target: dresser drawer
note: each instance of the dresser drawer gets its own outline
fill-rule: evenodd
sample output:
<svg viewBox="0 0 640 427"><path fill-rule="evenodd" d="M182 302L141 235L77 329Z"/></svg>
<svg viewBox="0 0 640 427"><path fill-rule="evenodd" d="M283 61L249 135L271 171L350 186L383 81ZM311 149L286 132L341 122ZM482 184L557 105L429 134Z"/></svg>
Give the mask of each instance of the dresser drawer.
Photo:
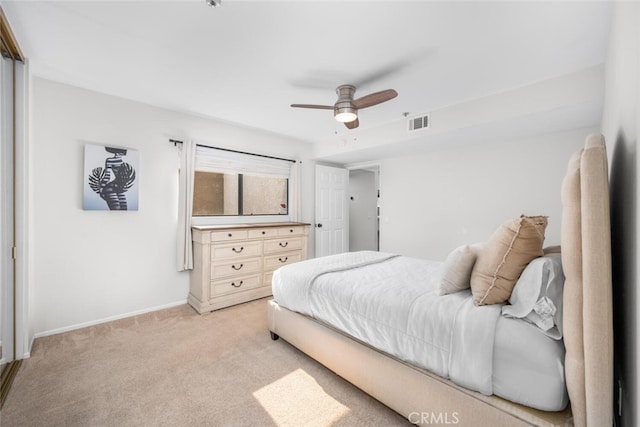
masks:
<svg viewBox="0 0 640 427"><path fill-rule="evenodd" d="M299 235L304 234L304 230L305 230L304 226L289 226L291 227L286 227L278 228L278 235L280 236L295 235Z"/></svg>
<svg viewBox="0 0 640 427"><path fill-rule="evenodd" d="M216 279L228 276L236 276L254 273L259 273L262 267L262 258L248 258L246 259L242 259L222 261L214 261L211 265L211 279Z"/></svg>
<svg viewBox="0 0 640 427"><path fill-rule="evenodd" d="M232 243L225 243L223 244L219 243L211 245L211 258L213 262L220 259L227 259L245 257L257 257L262 255L262 242L258 241L240 241Z"/></svg>
<svg viewBox="0 0 640 427"><path fill-rule="evenodd" d="M276 228L271 227L267 228L261 228L248 230L248 234L249 238L263 238L274 237L278 236L278 229Z"/></svg>
<svg viewBox="0 0 640 427"><path fill-rule="evenodd" d="M284 237L280 239L266 240L264 242L264 253L266 254L298 250L302 248L302 237L296 237L288 238Z"/></svg>
<svg viewBox="0 0 640 427"><path fill-rule="evenodd" d="M285 253L282 254L267 256L264 259L264 267L265 271L274 270L285 265L286 265L301 261L302 256L300 251L295 252Z"/></svg>
<svg viewBox="0 0 640 427"><path fill-rule="evenodd" d="M251 276L245 276L234 278L230 278L226 280L215 281L211 283L210 295L214 296L219 296L244 291L250 289L256 288L261 286L260 275L253 275Z"/></svg>
<svg viewBox="0 0 640 427"><path fill-rule="evenodd" d="M230 241L247 239L248 235L248 230L227 230L225 231L212 231L210 234L210 242L223 242Z"/></svg>

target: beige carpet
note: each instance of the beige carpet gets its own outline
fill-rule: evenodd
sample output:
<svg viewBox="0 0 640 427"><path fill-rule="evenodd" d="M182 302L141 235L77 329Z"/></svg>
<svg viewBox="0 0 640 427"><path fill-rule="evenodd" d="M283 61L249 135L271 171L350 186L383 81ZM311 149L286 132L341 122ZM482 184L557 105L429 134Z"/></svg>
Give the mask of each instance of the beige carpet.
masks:
<svg viewBox="0 0 640 427"><path fill-rule="evenodd" d="M409 424L405 419L340 378L282 340L271 341L266 320L266 298L200 316L186 305L35 340L31 358L24 361L0 415L1 427L26 426L391 426Z"/></svg>

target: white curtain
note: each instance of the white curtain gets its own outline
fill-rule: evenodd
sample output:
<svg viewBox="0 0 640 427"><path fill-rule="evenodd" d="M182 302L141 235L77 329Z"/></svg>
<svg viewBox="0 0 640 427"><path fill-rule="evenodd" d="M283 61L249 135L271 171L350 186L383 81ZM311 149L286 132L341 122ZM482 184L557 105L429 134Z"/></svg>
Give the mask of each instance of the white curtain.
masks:
<svg viewBox="0 0 640 427"><path fill-rule="evenodd" d="M301 219L301 162L295 161L291 166L289 181L289 215L291 221L299 222Z"/></svg>
<svg viewBox="0 0 640 427"><path fill-rule="evenodd" d="M196 145L193 141L185 141L182 145L180 156L178 214L177 249L177 263L178 271L193 270L193 255L191 225L193 198L194 174L195 169Z"/></svg>

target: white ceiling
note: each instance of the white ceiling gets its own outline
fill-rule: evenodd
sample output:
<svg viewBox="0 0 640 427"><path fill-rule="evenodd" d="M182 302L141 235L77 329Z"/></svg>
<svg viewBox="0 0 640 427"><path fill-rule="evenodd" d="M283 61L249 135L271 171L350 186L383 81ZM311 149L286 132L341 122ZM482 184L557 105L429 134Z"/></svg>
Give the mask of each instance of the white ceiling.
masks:
<svg viewBox="0 0 640 427"><path fill-rule="evenodd" d="M334 104L336 86L346 83L358 85L356 97L392 87L399 93L397 99L360 111L361 131L400 119L405 111L415 115L581 70L604 62L611 16L611 2L433 1L259 1L225 0L219 8L211 8L202 0L156 1L1 1L2 6L34 75L183 112L212 117L289 136L309 142L323 141L345 129L332 118L332 111L293 109L291 103Z"/></svg>

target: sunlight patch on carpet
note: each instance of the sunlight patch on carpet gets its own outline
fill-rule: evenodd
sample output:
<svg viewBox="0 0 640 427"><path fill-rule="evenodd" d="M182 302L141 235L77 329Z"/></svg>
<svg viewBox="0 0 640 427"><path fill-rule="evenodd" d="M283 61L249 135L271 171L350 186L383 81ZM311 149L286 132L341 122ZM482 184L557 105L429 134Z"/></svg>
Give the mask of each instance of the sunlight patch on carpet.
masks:
<svg viewBox="0 0 640 427"><path fill-rule="evenodd" d="M298 369L254 392L254 396L277 425L285 426L289 425L322 426L330 425L349 413L350 409L342 404L324 391L322 387L309 375L303 369Z"/></svg>

